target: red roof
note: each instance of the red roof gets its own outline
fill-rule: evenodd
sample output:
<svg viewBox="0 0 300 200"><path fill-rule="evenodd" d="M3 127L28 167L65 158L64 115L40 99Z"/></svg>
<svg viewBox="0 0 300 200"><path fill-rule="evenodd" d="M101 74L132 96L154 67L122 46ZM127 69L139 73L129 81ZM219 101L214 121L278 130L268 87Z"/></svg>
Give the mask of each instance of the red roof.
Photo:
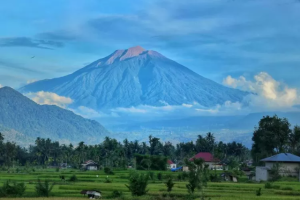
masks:
<svg viewBox="0 0 300 200"><path fill-rule="evenodd" d="M196 159L200 159L200 158L204 160L206 162L219 162L220 160L216 158L214 158L212 154L208 152L201 152L197 154L190 159L190 161L191 161L196 158Z"/></svg>
<svg viewBox="0 0 300 200"><path fill-rule="evenodd" d="M167 162L169 165L174 164L171 160L168 160Z"/></svg>

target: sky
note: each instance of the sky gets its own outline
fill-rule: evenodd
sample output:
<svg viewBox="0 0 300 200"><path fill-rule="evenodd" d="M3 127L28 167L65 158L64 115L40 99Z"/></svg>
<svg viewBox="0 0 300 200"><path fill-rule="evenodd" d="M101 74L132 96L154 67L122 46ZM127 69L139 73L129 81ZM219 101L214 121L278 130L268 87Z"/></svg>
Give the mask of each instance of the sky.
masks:
<svg viewBox="0 0 300 200"><path fill-rule="evenodd" d="M296 0L191 0L187 1L161 0L59 0L44 1L24 0L9 0L1 3L0 12L0 74L0 86L9 86L17 89L22 86L33 81L63 76L71 73L100 58L105 57L117 49L126 49L130 47L139 45L146 49L156 50L167 57L191 69L201 75L226 86L250 91L270 100L279 100L286 105L293 106L299 104L300 74L300 1ZM278 106L276 101L274 107Z"/></svg>

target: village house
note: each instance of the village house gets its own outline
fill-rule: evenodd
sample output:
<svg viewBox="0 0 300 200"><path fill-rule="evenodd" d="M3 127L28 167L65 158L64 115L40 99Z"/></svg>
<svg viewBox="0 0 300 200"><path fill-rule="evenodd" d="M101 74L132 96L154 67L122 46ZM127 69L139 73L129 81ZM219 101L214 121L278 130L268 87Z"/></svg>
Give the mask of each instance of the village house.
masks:
<svg viewBox="0 0 300 200"><path fill-rule="evenodd" d="M168 160L167 163L167 168L170 169L174 169L178 166L170 160Z"/></svg>
<svg viewBox="0 0 300 200"><path fill-rule="evenodd" d="M294 176L298 177L299 176L300 158L300 157L297 156L289 153L282 153L266 158L262 159L261 161L265 163L265 166L260 166L256 167L255 180L258 181L267 181L272 178L270 175L270 170L277 165L278 165L279 169L279 174L282 176Z"/></svg>
<svg viewBox="0 0 300 200"><path fill-rule="evenodd" d="M221 162L220 161L219 159L214 157L211 153L207 152L201 152L197 154L196 155L189 159L191 161L195 159L203 159L206 165L208 165L208 168L211 169L220 169L218 168L222 169L223 165L219 163ZM188 167L184 166L183 169L183 171L188 171Z"/></svg>
<svg viewBox="0 0 300 200"><path fill-rule="evenodd" d="M83 170L90 170L90 171L94 170L98 170L99 166L97 163L92 160L89 160L87 161L82 164L81 165Z"/></svg>

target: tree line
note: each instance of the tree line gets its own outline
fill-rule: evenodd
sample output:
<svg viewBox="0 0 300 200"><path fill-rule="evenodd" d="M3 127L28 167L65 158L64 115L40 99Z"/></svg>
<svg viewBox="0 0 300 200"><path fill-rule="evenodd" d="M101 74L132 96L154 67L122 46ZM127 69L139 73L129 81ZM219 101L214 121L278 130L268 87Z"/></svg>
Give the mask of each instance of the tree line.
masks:
<svg viewBox="0 0 300 200"><path fill-rule="evenodd" d="M208 133L204 136L199 135L196 141L186 142L181 142L175 145L170 142L163 142L158 138L150 135L148 142L130 141L127 139L121 142L113 138L106 137L100 144L94 145L88 145L83 142L74 145L72 144L62 144L57 141L52 141L51 139L37 138L34 144L26 148L20 146L13 142L4 142L4 137L0 132L0 165L10 168L14 166L59 166L62 162L78 169L85 160L93 160L98 163L103 167L127 168L129 166L136 167L135 159L137 155L162 156L167 158L180 165L184 164L184 160L191 157L200 152L210 152L217 158L225 162L232 163L237 163L248 158L250 154L248 149L240 143L234 142L227 143L219 142L217 143L213 133Z"/></svg>

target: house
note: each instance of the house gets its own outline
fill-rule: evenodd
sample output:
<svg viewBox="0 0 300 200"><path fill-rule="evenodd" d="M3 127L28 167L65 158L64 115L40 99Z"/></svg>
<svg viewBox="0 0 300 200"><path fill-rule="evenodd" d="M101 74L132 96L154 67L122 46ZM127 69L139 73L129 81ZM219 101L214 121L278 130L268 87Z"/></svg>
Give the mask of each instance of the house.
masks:
<svg viewBox="0 0 300 200"><path fill-rule="evenodd" d="M99 166L97 163L92 160L89 160L85 162L81 165L83 170L98 170Z"/></svg>
<svg viewBox="0 0 300 200"><path fill-rule="evenodd" d="M222 170L222 164L220 164L220 160L219 159L214 157L211 153L207 152L201 152L197 154L190 159L189 160L191 161L195 159L203 159L205 163L205 164L209 166L209 169L216 169L221 168Z"/></svg>
<svg viewBox="0 0 300 200"><path fill-rule="evenodd" d="M167 168L170 169L174 169L178 166L170 160L167 160Z"/></svg>
<svg viewBox="0 0 300 200"><path fill-rule="evenodd" d="M297 156L289 153L282 153L266 158L262 159L261 161L265 163L265 166L260 166L256 167L255 180L258 181L266 181L270 179L271 178L270 174L270 170L278 165L279 169L279 174L282 176L299 176L300 158L300 157Z"/></svg>

